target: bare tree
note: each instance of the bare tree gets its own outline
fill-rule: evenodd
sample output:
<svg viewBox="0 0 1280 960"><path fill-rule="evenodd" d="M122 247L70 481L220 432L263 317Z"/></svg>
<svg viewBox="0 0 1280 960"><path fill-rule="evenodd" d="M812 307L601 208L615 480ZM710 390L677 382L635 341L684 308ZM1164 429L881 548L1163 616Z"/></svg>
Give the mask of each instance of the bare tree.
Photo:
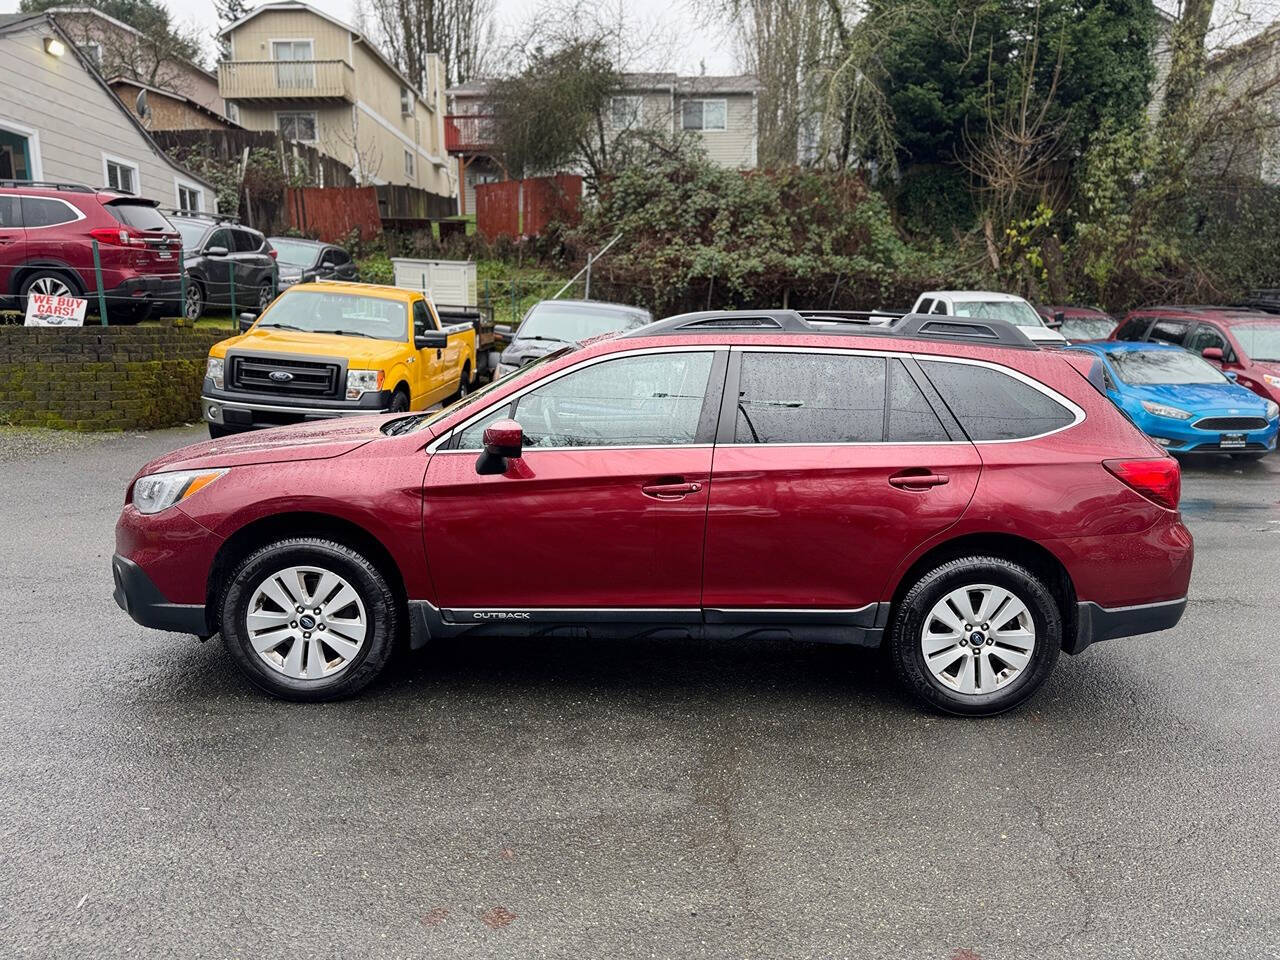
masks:
<svg viewBox="0 0 1280 960"><path fill-rule="evenodd" d="M425 89L427 54L438 53L445 65L447 83L454 84L479 77L484 68L485 53L494 40L494 0L369 0L369 10L376 25L377 39L400 69L420 89Z"/></svg>

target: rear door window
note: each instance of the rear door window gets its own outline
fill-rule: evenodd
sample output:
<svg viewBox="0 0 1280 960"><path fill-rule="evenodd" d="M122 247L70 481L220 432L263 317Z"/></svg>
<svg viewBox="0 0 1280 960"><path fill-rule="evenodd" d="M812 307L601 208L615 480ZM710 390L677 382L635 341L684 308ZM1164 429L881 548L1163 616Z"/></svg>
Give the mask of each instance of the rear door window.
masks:
<svg viewBox="0 0 1280 960"><path fill-rule="evenodd" d="M1153 326L1148 336L1151 341L1167 343L1178 346L1183 346L1188 332L1189 324L1185 321L1165 319L1158 319Z"/></svg>
<svg viewBox="0 0 1280 960"><path fill-rule="evenodd" d="M734 433L735 443L790 443L811 444L853 442L880 442L884 439L886 363L884 358L841 354L773 352L745 352L741 354L739 395Z"/></svg>
<svg viewBox="0 0 1280 960"><path fill-rule="evenodd" d="M256 252L262 247L262 238L245 230L231 230L234 238L235 252L241 253Z"/></svg>
<svg viewBox="0 0 1280 960"><path fill-rule="evenodd" d="M0 196L0 228L16 228L21 227L20 204L18 196Z"/></svg>
<svg viewBox="0 0 1280 960"><path fill-rule="evenodd" d="M1144 340L1147 328L1151 322L1151 317L1141 317L1124 321L1117 330L1114 339L1129 342L1135 342Z"/></svg>
<svg viewBox="0 0 1280 960"><path fill-rule="evenodd" d="M1025 439L1058 430L1075 422L1075 414L1040 390L1010 375L990 367L958 362L922 360L921 366L971 440L980 441Z"/></svg>

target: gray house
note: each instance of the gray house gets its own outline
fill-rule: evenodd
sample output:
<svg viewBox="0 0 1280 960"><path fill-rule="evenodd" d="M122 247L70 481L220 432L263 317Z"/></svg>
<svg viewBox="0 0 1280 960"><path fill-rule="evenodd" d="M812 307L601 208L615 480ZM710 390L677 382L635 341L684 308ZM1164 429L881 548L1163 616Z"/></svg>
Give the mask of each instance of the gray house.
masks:
<svg viewBox="0 0 1280 960"><path fill-rule="evenodd" d="M171 161L151 138L136 116L112 91L88 58L50 16L42 13L0 15L0 179L48 180L110 187L155 200L165 207L216 211L215 186Z"/></svg>

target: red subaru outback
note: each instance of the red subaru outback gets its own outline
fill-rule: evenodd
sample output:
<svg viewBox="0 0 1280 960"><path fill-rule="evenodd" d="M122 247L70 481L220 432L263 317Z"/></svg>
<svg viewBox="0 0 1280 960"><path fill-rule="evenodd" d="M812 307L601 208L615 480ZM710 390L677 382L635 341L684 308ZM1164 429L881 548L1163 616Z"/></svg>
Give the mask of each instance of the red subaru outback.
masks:
<svg viewBox="0 0 1280 960"><path fill-rule="evenodd" d="M0 180L0 297L24 308L29 292L89 298L91 311L98 310L92 240L98 241L100 267L110 323L137 323L158 307L178 307L180 300L180 235L150 200L110 190L38 181Z"/></svg>
<svg viewBox="0 0 1280 960"><path fill-rule="evenodd" d="M440 637L510 635L785 637L890 648L897 672L913 693L933 707L962 714L995 714L1024 700L1046 679L1060 652L1078 653L1096 641L1173 627L1184 611L1194 548L1179 515L1180 467L1143 436L1101 392L1091 357L1037 349L1019 330L999 321L909 316L885 328L771 311L684 315L608 339L562 348L440 412L315 423L197 444L152 461L131 482L116 533L116 600L139 624L207 636L220 631L241 669L263 690L294 700L323 700L354 693L378 675L402 634L414 649ZM490 575L499 552L504 576Z"/></svg>

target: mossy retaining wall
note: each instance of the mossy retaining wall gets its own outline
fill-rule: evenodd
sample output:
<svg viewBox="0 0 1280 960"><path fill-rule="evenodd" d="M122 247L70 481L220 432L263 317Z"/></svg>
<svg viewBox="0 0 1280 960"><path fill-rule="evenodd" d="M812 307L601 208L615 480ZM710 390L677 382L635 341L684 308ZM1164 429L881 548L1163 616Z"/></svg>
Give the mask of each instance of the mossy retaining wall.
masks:
<svg viewBox="0 0 1280 960"><path fill-rule="evenodd" d="M183 424L201 419L200 392L208 349L227 334L182 327L114 327L42 328L0 325L0 424L35 426L82 430L146 429Z"/></svg>

